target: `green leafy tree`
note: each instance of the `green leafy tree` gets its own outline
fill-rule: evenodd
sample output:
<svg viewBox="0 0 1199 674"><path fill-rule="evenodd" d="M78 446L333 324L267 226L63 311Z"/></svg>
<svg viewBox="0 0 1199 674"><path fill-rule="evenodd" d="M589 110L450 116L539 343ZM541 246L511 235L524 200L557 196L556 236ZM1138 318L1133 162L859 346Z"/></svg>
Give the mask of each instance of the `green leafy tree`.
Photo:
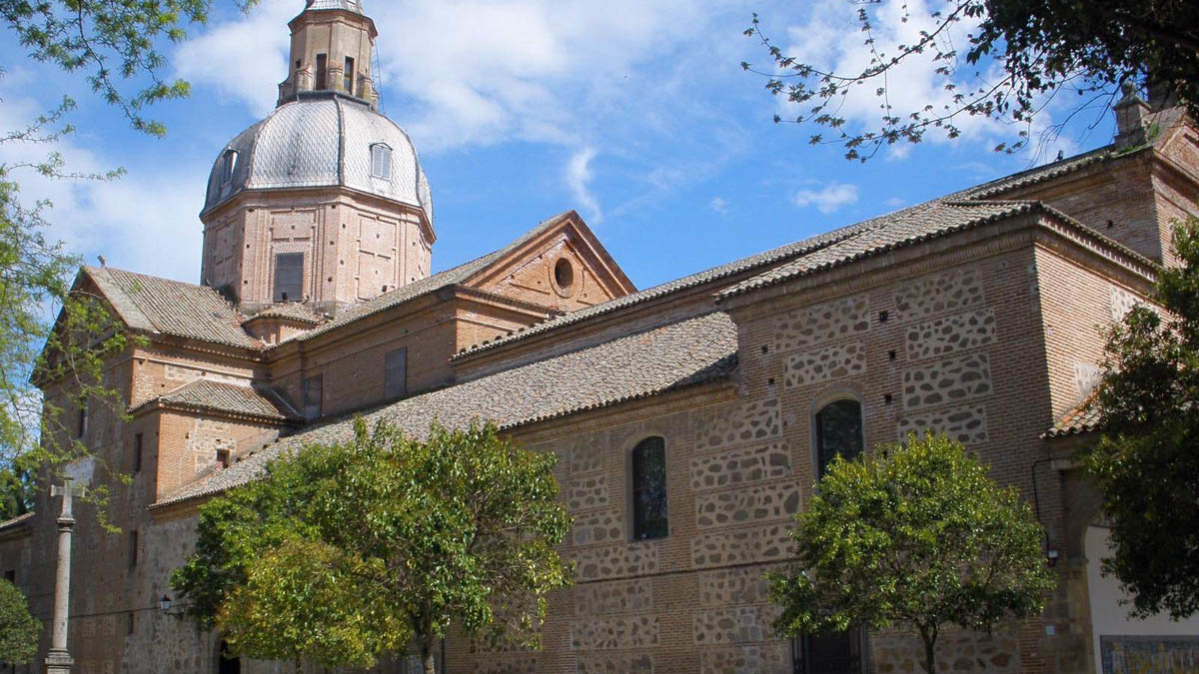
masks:
<svg viewBox="0 0 1199 674"><path fill-rule="evenodd" d="M926 672L935 673L935 646L941 630L949 624L972 630L988 630L1005 618L1022 618L1040 613L1054 582L1041 549L1043 531L1015 487L1001 488L987 476L985 466L966 455L962 446L943 437L909 435L906 444L886 446L848 462L837 456L821 481L808 509L796 517L797 564L790 570L769 576L773 601L784 607L775 629L788 636L846 631L855 626L878 629L896 626L915 630L924 643Z"/></svg>
<svg viewBox="0 0 1199 674"><path fill-rule="evenodd" d="M410 440L392 426L380 423L371 433L359 419L354 440L344 445L314 445L268 463L263 479L235 489L201 507L196 553L172 577L172 586L184 594L200 624L221 629L234 652L254 658L367 668L417 642L427 672L434 672L434 644L452 625L477 639L498 639L535 647L546 608L545 593L569 584L569 569L555 550L570 528L570 518L556 500L555 455L524 450L500 437L492 424L451 431L434 424L426 442Z"/></svg>
<svg viewBox="0 0 1199 674"><path fill-rule="evenodd" d="M1163 311L1139 304L1109 332L1103 376L1096 403L1104 427L1100 441L1086 453L1086 462L1110 520L1110 537L1114 548L1112 557L1103 561L1103 570L1119 579L1133 599L1133 614L1141 618L1166 610L1176 619L1196 614L1199 606L1199 375L1199 220L1194 218L1175 227L1173 245L1182 266L1160 269L1154 300Z"/></svg>
<svg viewBox="0 0 1199 674"><path fill-rule="evenodd" d="M774 69L757 69L745 62L742 67L766 77L768 91L799 105L800 113L793 118L775 117L776 122L810 123L828 130L811 135L812 144L833 143L845 146L847 159L868 160L884 147L899 142L919 143L929 131L959 137L963 118L981 117L1014 124L1019 131L1013 141L1000 144L996 150L1012 152L1029 144L1033 120L1059 93L1069 94L1067 120L1081 114L1099 117L1121 95L1125 83L1158 85L1178 95L1196 117L1199 112L1199 4L1189 0L1161 0L1150 3L1119 0L930 0L926 3L908 3L901 0L866 0L845 3L846 11L855 13L862 37L862 70L839 71L827 65L788 55L764 33L757 14L745 34L760 39ZM896 109L888 93L905 64L922 61L935 72L937 87L947 95L915 109ZM842 112L844 98L856 90L866 91L878 97L879 123L863 131L848 123ZM921 27L908 43L890 45L878 38L879 13L887 2L902 2L901 22ZM1062 123L1045 126L1048 135L1060 132Z"/></svg>
<svg viewBox="0 0 1199 674"><path fill-rule="evenodd" d="M7 664L27 664L33 661L37 652L40 623L30 615L26 598L16 586L7 580L0 580L0 662Z"/></svg>
<svg viewBox="0 0 1199 674"><path fill-rule="evenodd" d="M20 182L30 176L59 180L114 180L124 173L120 169L94 174L72 173L53 146L75 128L66 121L76 102L65 96L58 105L19 128L0 130L0 149L45 147L44 157L31 161L0 161L0 481L5 495L0 501L0 518L20 514L30 505L29 477L93 453L70 429L72 411L84 404L99 416L124 417L120 392L104 377L108 358L130 346L129 338L114 323L98 299L72 292L72 279L82 261L45 235L50 202L22 200ZM83 76L96 96L120 109L133 128L156 137L165 134L165 126L144 114L151 104L188 95L188 83L160 76L167 65L162 46L186 39L186 27L206 22L212 0L117 0L98 2L71 0L0 0L0 22L32 59ZM99 484L87 498L102 505L107 490ZM58 395L44 401L37 386L55 389ZM257 0L240 0L232 4L246 9ZM20 151L8 156L37 156L36 152Z"/></svg>

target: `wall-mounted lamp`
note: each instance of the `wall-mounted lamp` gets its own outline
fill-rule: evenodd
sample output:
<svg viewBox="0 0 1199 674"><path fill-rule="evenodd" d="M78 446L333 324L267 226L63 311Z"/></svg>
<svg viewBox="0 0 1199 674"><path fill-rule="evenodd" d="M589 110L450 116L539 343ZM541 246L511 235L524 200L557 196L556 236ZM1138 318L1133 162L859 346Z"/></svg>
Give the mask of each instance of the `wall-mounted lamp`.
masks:
<svg viewBox="0 0 1199 674"><path fill-rule="evenodd" d="M1046 556L1049 567L1054 567L1058 561L1059 555L1058 549L1050 548L1046 552Z"/></svg>
<svg viewBox="0 0 1199 674"><path fill-rule="evenodd" d="M164 595L159 601L159 606L161 610L165 614L170 614L170 610L172 605L172 600L168 595Z"/></svg>

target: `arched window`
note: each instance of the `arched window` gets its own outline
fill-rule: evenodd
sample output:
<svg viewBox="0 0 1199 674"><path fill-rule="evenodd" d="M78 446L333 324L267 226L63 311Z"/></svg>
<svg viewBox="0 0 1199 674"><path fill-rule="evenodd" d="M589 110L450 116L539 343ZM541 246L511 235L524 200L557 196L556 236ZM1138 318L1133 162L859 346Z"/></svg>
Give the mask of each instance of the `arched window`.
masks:
<svg viewBox="0 0 1199 674"><path fill-rule="evenodd" d="M641 441L632 451L632 462L633 537L638 540L658 538L668 536L665 449L665 440L661 437L652 437Z"/></svg>
<svg viewBox="0 0 1199 674"><path fill-rule="evenodd" d="M827 404L818 411L815 417L815 430L817 470L817 479L823 477L829 465L835 456L839 455L849 461L863 452L863 429L861 403L853 399L841 399Z"/></svg>
<svg viewBox="0 0 1199 674"><path fill-rule="evenodd" d="M387 145L382 143L378 143L371 146L371 176L389 180L391 176L391 169L392 149Z"/></svg>

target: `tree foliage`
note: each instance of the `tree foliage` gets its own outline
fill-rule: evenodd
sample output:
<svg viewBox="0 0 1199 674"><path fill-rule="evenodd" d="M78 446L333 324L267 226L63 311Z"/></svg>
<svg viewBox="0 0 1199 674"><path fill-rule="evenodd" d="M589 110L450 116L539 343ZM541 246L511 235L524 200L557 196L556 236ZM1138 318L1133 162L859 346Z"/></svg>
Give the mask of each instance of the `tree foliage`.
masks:
<svg viewBox="0 0 1199 674"><path fill-rule="evenodd" d="M379 424L371 433L360 419L350 444L310 446L268 464L264 479L235 489L201 507L196 553L173 575L172 586L184 593L200 623L221 629L233 651L253 658L308 661L328 667L367 667L417 641L428 673L433 671L433 644L453 625L476 638L504 640L535 647L545 611L545 593L569 584L569 570L555 550L569 529L571 519L556 501L555 455L527 451L500 437L492 424L451 431L434 424L426 442L411 441L389 424Z"/></svg>
<svg viewBox="0 0 1199 674"><path fill-rule="evenodd" d="M1108 335L1104 373L1096 402L1104 426L1100 441L1086 454L1087 465L1101 494L1109 523L1114 556L1103 561L1103 570L1119 579L1133 599L1133 614L1141 618L1166 610L1176 619L1192 615L1199 609L1199 413L1199 265L1199 220L1193 218L1175 227L1173 244L1182 266L1160 270L1154 300L1163 311L1138 304Z"/></svg>
<svg viewBox="0 0 1199 674"><path fill-rule="evenodd" d="M99 416L123 418L125 407L116 388L103 374L106 360L132 343L96 298L72 291L71 282L82 261L46 235L51 202L22 199L20 183L30 176L53 180L113 180L124 174L121 169L88 175L70 171L54 145L76 129L66 121L76 102L65 96L58 105L19 128L0 130L0 150L17 150L18 146L45 147L43 159L0 161L0 518L22 513L29 504L31 476L47 468L53 471L78 458L94 455L71 431L68 416L82 404ZM84 76L95 94L121 110L133 128L158 137L166 133L163 124L145 116L148 105L189 94L186 82L161 77L167 65L161 45L184 40L189 24L206 22L212 0L115 0L104 2L73 0L0 0L0 19L30 58ZM33 380L62 390L62 399L43 401ZM87 499L100 506L105 502L106 488L95 484ZM257 0L235 0L234 4L245 10ZM32 156L29 151L12 151L8 156Z"/></svg>
<svg viewBox="0 0 1199 674"><path fill-rule="evenodd" d="M905 0L866 0L846 4L846 10L857 14L867 65L860 70L843 71L789 56L764 33L758 15L745 33L760 40L775 69L757 71L748 62L741 65L767 78L768 91L800 106L799 115L785 120L827 127L830 134L814 133L810 140L815 144L828 142L844 145L847 159L869 160L883 147L902 141L918 143L932 130L953 138L961 134L962 119L975 116L1018 125L1014 140L1000 144L996 150L1014 152L1031 141L1032 121L1058 93L1072 94L1070 117L1087 110L1106 111L1121 93L1124 83L1164 85L1175 92L1195 116L1199 111L1199 5L1191 0L1160 0L1148 3L1119 0L929 0L925 3ZM887 79L909 63L924 60L930 63L948 97L913 110L893 108L888 92L893 83ZM879 126L862 131L850 129L840 111L846 97L862 86L879 98ZM902 2L902 22L925 26L910 43L889 45L877 38L879 8L886 2ZM1046 127L1049 133L1059 132L1063 123Z"/></svg>
<svg viewBox="0 0 1199 674"><path fill-rule="evenodd" d="M898 626L918 631L925 647L927 673L935 672L935 644L942 627L953 624L969 630L987 630L1005 618L1021 618L1039 613L1054 582L1041 549L1043 531L1015 487L1000 488L987 476L985 467L965 454L962 446L943 437L909 435L906 444L886 446L848 462L837 456L820 482L807 510L796 517L797 562L793 569L770 576L772 599L784 607L775 629L790 636L844 631L855 626L880 629Z"/></svg>
<svg viewBox="0 0 1199 674"><path fill-rule="evenodd" d="M26 598L16 586L7 580L0 580L0 662L7 664L25 664L32 663L37 653L40 623L30 615Z"/></svg>

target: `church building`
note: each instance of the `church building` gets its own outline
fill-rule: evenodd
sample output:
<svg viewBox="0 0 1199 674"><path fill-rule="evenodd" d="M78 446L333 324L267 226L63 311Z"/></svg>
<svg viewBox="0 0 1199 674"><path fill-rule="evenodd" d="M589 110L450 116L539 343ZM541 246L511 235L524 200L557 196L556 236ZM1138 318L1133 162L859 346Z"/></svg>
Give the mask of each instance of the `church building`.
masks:
<svg viewBox="0 0 1199 674"><path fill-rule="evenodd" d="M357 0L311 0L290 23L291 51L276 110L216 151L203 209L202 265L195 285L107 267L84 267L75 287L100 298L127 329L142 338L107 365L106 380L124 396L128 420L84 406L73 431L97 456L80 468L81 477L110 484L110 518L122 533L107 533L84 504L77 504L68 641L75 672L90 674L293 674L292 664L224 659L222 639L172 610L160 608L172 575L193 548L200 505L259 476L266 461L306 443L348 440L354 419L388 420L420 439L434 418L451 427L488 419L527 448L557 454L561 499L575 520L561 552L576 564L575 586L551 595L540 651L494 650L451 633L437 655L450 674L895 674L921 671L921 640L899 629L787 640L776 637L762 574L792 560L791 526L829 460L926 430L948 434L989 464L992 477L1021 489L1047 533L1043 553L1059 582L1042 616L984 632L948 631L939 640L940 671L1006 674L1118 674L1199 663L1199 621L1129 620L1118 583L1098 573L1109 544L1099 501L1072 455L1099 427L1087 401L1100 375L1104 328L1149 296L1158 271L1171 264L1170 223L1199 213L1199 127L1165 95L1128 93L1116 108L1118 135L1107 146L639 291L576 211L551 215L499 250L441 273L431 273L437 230L430 181L406 132L380 112L372 72L377 29ZM0 569L22 589L47 630L38 664L13 671L43 672L53 600L59 500L43 489L33 512L0 525ZM66 384L50 381L45 392L50 401L68 401ZM402 658L377 670L391 674L419 671Z"/></svg>

